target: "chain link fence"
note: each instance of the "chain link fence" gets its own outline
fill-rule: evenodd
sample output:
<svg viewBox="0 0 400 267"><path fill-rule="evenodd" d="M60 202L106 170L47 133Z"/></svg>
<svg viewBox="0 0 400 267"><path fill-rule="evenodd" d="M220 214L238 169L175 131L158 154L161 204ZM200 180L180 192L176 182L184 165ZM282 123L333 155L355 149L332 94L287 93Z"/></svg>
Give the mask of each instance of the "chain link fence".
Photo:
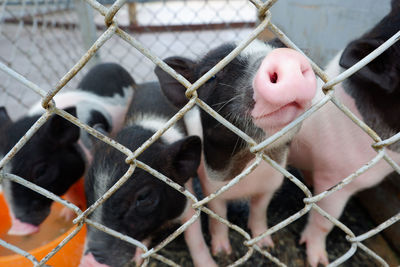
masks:
<svg viewBox="0 0 400 267"><path fill-rule="evenodd" d="M400 213L394 216L367 232L357 236L345 225L320 208L317 202L342 188L382 160L388 162L399 175L400 167L386 152L387 146L399 141L400 132L384 141L367 125L360 120L334 96L334 86L344 80L378 56L400 38L400 31L358 63L336 77L329 77L315 64L311 61L314 71L325 83L322 89L326 94L324 98L280 131L258 144L243 132L223 118L197 97L196 90L204 83L239 54L247 45L267 28L289 47L301 51L283 32L270 22L271 14L269 9L276 1L249 0L245 3L256 9L258 23L249 22L252 28L237 34L230 32L230 38L241 40L237 47L225 58L198 80L192 84L159 59L168 55L167 48L173 45L183 45L184 53L189 56L196 55L201 47L207 49L211 42L213 47L227 38L222 35L206 41L198 41L194 44L189 35L199 35L194 30L180 36L174 33L169 36L149 31L142 35L128 34L129 27L119 21L118 16L128 4L123 0L117 0L109 8L94 0L85 0L95 13L96 29L101 33L92 45L85 51L80 43L84 42L70 12L72 3L68 1L55 2L54 8L48 8L49 1L40 1L2 2L1 27L2 42L8 44L9 52L1 49L0 56L2 98L0 106L9 101L15 101L15 107L29 107L30 102L25 102L29 91L42 100L42 106L47 110L5 156L0 162L0 182L5 179L21 184L61 204L76 213L76 217L73 221L77 227L62 242L43 258L39 259L15 246L0 239L0 245L25 257L35 266L42 266L79 232L85 224L123 240L144 250L144 265L148 264L150 257L172 266L177 264L163 256L158 252L187 229L203 212L225 224L232 230L243 236L248 252L230 265L236 266L246 262L253 253L260 253L265 256L267 262L272 262L279 266L287 266L280 259L256 245L261 238L275 233L308 213L312 208L321 214L344 232L350 245L349 251L332 262L330 266L337 266L346 261L358 250L362 250L375 261L384 266L389 266L380 256L362 243L400 220ZM149 65L148 71L141 71L138 81L152 80L151 71L156 64L174 77L187 88L186 94L191 100L146 142L134 152L100 133L54 105L51 99L62 89L72 87L78 79L81 71L96 54L102 60L126 58L126 65L132 66L131 70L145 63ZM83 210L46 190L35 185L15 175L4 172L4 167L12 158L53 114L58 114L126 155L126 162L130 167L119 181L91 206ZM255 154L256 160L252 165L215 193L202 199L198 199L191 193L147 165L137 160L138 156L195 105L197 105L247 142L251 147L250 151ZM262 152L264 148L316 112L328 102L332 102L357 125L371 137L371 143L377 153L375 158L332 188L318 195L313 195L306 185ZM91 213L103 203L130 178L135 168L141 168L179 191L192 201L196 214L163 241L151 249L139 241L123 235L88 218ZM298 212L270 228L263 234L254 238L243 229L221 218L205 206L211 200L215 198L246 177L263 159L303 191L305 195L304 202L305 206ZM155 1L151 6L141 8L137 7L138 21L142 13L154 14L158 12ZM17 52L25 54L24 62L18 65ZM177 3L183 9L190 6L191 0ZM200 5L198 12L206 8L207 2ZM54 29L64 28L61 34ZM135 61L130 58L140 54ZM174 40L170 43L166 42L167 38ZM175 15L177 20L185 19ZM131 72L133 77L137 77L135 72ZM134 23L133 28L141 26ZM221 15L222 25L225 18ZM16 80L18 85L12 85ZM168 27L161 22L161 26Z"/></svg>
<svg viewBox="0 0 400 267"><path fill-rule="evenodd" d="M104 18L81 0L77 1L68 0L44 1L4 0L1 5L0 18L0 40L1 44L0 57L2 62L47 91L54 87L57 82L105 30ZM210 1L191 0L187 1L156 1L134 1L123 6L115 18L120 28L135 34L135 38L159 57L171 56L180 53L190 56L197 56L211 47L229 40L236 40L245 37L255 24L257 18L254 7L246 1L230 1L226 0ZM100 62L117 62L126 68L138 83L155 80L153 63L136 49L120 38L112 36L90 62L91 65ZM16 82L8 76L0 73L2 98L0 104L17 111L11 117L17 117L23 114L38 99L36 94L31 93L27 96L26 91ZM82 76L79 72L77 76L65 85L65 89L74 89ZM114 2L103 0L98 2L110 5Z"/></svg>
<svg viewBox="0 0 400 267"><path fill-rule="evenodd" d="M39 86L45 90L49 90L70 66L76 62L84 51L79 33L79 29L71 23L77 19L76 14L70 12L72 4L70 0L53 2L45 1L10 1L6 0L1 2L0 23L0 40L1 44L0 55L1 62L17 71L25 77L33 81ZM0 76L1 81L0 90L1 94L0 105L5 105L18 113L15 116L23 114L33 102L38 101L38 95L24 89L10 77L2 73Z"/></svg>

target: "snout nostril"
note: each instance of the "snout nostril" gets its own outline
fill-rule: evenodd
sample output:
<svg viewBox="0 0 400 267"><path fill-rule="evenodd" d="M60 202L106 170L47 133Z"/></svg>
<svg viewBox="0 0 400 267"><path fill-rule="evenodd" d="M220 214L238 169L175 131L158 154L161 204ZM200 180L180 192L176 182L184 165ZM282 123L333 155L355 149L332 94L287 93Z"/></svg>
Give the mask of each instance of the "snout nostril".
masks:
<svg viewBox="0 0 400 267"><path fill-rule="evenodd" d="M270 79L271 83L276 83L278 78L278 76L276 72L274 72L274 73L270 75Z"/></svg>

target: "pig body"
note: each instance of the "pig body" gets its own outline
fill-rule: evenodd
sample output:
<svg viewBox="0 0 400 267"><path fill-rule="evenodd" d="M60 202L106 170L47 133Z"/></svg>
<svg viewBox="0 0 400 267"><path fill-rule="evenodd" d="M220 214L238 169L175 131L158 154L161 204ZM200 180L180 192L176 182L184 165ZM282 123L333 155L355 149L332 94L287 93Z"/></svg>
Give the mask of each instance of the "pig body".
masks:
<svg viewBox="0 0 400 267"><path fill-rule="evenodd" d="M224 68L197 90L199 97L221 115L258 142L273 134L292 121L309 106L315 93L316 81L311 67L305 58L295 51L283 47L282 43L276 40L266 44L255 40ZM207 195L214 192L229 180L235 177L249 164L253 161L254 155L250 152L247 144L236 135L205 112L201 111L200 119L187 122L188 133L202 136L204 157L199 170L199 176L203 190ZM283 176L263 161L249 176L219 197L209 202L209 207L221 217L226 218L226 201L236 199L250 198L251 207L248 224L253 236L259 235L267 230L266 210L273 193L282 184ZM167 58L165 62L190 81L194 82L232 51L237 45L233 43L229 43L212 50L198 61L180 57ZM159 79L163 92L174 105L181 108L187 101L184 93L186 89L172 77L157 67L155 71ZM228 227L211 218L210 229L212 237L212 250L214 254L221 252L232 252L228 237ZM264 150L265 153L284 167L286 163L288 144L301 126L297 126ZM273 246L272 240L269 236L260 241L260 245Z"/></svg>
<svg viewBox="0 0 400 267"><path fill-rule="evenodd" d="M88 134L63 118L57 115L53 115L14 157L5 167L5 171L22 177L58 195L66 193L69 188L83 176L84 172L91 160L91 143ZM77 117L82 121L90 126L101 124L106 131L113 133L120 129L127 110L128 104L133 95L135 83L131 76L121 66L112 63L98 64L88 72L78 86L79 90L57 94L54 98L57 106ZM29 234L38 231L38 227L50 212L51 200L33 191L18 184L4 180L3 185L4 191L11 213L13 224L9 233L19 235ZM26 132L44 111L38 102L30 110L27 115L14 122L8 117L5 108L1 108L0 133L2 137L0 144L0 156L4 156ZM70 196L71 200L75 196Z"/></svg>
<svg viewBox="0 0 400 267"><path fill-rule="evenodd" d="M306 171L311 177L314 189L314 194L318 194L337 184L342 180L363 166L378 154L371 146L374 141L345 115L333 104L329 102L317 112L304 122L301 130L292 142L289 159L291 165ZM335 87L335 95L346 106L359 118L360 118L383 138L387 138L400 131L399 115L400 73L400 64L398 60L400 53L400 44L395 44L380 56L349 78ZM398 31L400 27L399 5L400 1L392 1L392 11L371 30L360 38L352 42L331 61L326 70L329 77L335 77L371 52ZM362 174L352 182L336 192L318 202L318 206L336 218L340 216L349 198L357 192L377 184L394 169L385 161L381 160L373 168ZM325 246L326 237L334 225L316 211L311 209L307 226L303 231L300 242L306 243L308 260L311 266L316 266L320 263L329 264ZM400 163L399 142L388 147L387 153L395 162ZM316 97L316 101L323 97L323 93L319 92Z"/></svg>
<svg viewBox="0 0 400 267"><path fill-rule="evenodd" d="M188 203L184 195L141 169L137 166L131 178L91 215L92 219L113 229L143 242L148 245L154 232L158 230L164 225L173 221L185 221L194 215L194 210L187 208ZM201 141L199 137L193 136L187 137L183 123L178 122L162 135L163 136L143 152L138 159L167 176L178 184L191 187L189 178L195 175L200 162L201 150ZM133 151L148 139L172 117L178 111L163 96L157 83L148 83L138 86L129 111L125 127L118 133L116 140ZM85 252L80 267L95 266L123 266L133 261L141 263L140 250L135 250L134 246L93 228L89 227L86 241ZM100 143L95 147L94 162L88 173L85 184L88 205L92 204L108 190L128 169L124 155L107 145ZM201 232L200 220L198 220L185 231L185 238L192 253L193 259L196 266L216 266L209 252Z"/></svg>

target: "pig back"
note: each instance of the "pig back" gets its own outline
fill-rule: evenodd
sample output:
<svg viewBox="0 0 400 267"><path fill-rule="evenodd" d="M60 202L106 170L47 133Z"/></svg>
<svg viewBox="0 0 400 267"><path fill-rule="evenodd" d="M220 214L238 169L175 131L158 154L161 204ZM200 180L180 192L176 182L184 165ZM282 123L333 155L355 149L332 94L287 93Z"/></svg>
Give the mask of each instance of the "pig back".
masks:
<svg viewBox="0 0 400 267"><path fill-rule="evenodd" d="M180 110L173 105L172 105L162 92L160 86L158 82L149 82L141 84L135 86L135 93L133 98L129 106L129 109L127 115L127 121L124 123L128 124L133 122L137 120L141 120L143 115L150 116L161 117L170 119ZM185 128L182 120L177 121L177 125L182 131Z"/></svg>
<svg viewBox="0 0 400 267"><path fill-rule="evenodd" d="M122 98L124 95L124 89L134 85L135 83L134 79L131 76L123 67L118 64L114 63L103 63L97 65L92 68L88 72L78 85L78 87L81 91L85 91L90 92L99 96L106 97L113 97L115 94L119 94Z"/></svg>
<svg viewBox="0 0 400 267"><path fill-rule="evenodd" d="M170 118L176 113L178 112L178 109L170 103L161 91L159 83L155 82L148 82L136 86L135 90L135 94L131 102L128 112L128 117L131 117L138 113L152 114L166 116Z"/></svg>

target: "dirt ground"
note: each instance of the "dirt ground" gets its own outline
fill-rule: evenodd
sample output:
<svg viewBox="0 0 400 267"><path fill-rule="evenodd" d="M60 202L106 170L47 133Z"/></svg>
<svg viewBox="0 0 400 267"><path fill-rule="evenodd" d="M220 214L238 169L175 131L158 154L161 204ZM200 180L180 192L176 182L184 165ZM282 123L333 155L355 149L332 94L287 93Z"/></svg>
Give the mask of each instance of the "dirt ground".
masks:
<svg viewBox="0 0 400 267"><path fill-rule="evenodd" d="M288 266L308 266L306 259L305 246L298 244L301 232L305 225L307 219L304 215L303 217L272 235L276 248L268 250L282 262ZM273 226L296 212L304 207L302 200L305 197L301 190L286 178L283 186L276 194L271 203L268 210L268 216L269 226ZM352 198L348 204L340 220L347 226L357 235L366 232L375 226L370 218L355 198ZM160 251L160 254L180 265L185 267L193 266L191 258L182 234L179 237ZM330 263L349 250L350 244L346 241L344 233L338 228L334 228L327 238L327 247ZM380 234L362 243L374 251L388 262L389 266L399 266L400 260ZM238 233L232 230L230 232L230 239L233 250L232 255L219 255L214 258L220 266L227 266L247 253L247 247L243 245L244 238ZM248 206L246 202L229 203L228 212L228 220L250 232L246 227L248 214ZM350 267L365 266L379 266L381 265L359 248L354 255L347 261L340 266ZM255 251L249 259L242 266L278 266L263 255ZM210 241L210 237L207 230L207 216L202 213L202 223L208 245ZM167 236L174 229L170 229L170 232L163 232L155 239L154 243L158 242ZM151 259L149 266L153 267L158 266L168 266L157 260ZM199 184L196 191L200 194Z"/></svg>

